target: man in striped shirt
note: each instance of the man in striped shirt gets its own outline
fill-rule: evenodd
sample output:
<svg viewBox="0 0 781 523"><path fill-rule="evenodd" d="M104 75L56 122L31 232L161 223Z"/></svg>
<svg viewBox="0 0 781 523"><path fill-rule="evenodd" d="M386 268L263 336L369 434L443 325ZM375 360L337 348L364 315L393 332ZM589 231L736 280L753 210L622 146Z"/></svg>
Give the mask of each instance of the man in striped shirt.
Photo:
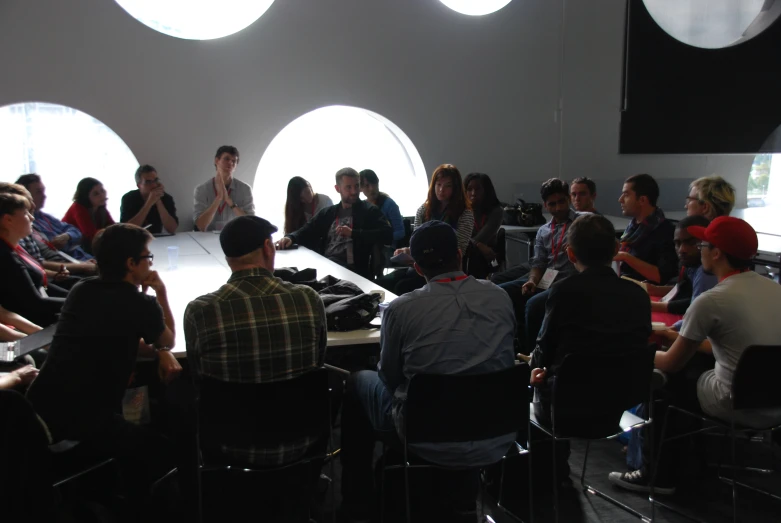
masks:
<svg viewBox="0 0 781 523"><path fill-rule="evenodd" d="M200 297L191 302L185 311L184 322L188 361L196 378L203 376L234 383L266 383L291 379L322 366L327 342L325 310L320 296L309 287L287 283L273 276L275 251L271 236L278 229L264 219L254 216L240 216L228 222L220 234L220 242L232 273L227 283L214 292ZM228 457L258 465L280 465L300 459L315 442L310 437L295 441L283 442L273 448L248 447L222 449Z"/></svg>

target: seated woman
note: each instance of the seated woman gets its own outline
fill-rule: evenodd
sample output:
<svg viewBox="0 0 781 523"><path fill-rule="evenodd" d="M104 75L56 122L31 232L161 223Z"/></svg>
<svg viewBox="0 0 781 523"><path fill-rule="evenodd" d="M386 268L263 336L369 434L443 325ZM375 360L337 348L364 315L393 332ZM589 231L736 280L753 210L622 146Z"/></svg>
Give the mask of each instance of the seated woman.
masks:
<svg viewBox="0 0 781 523"><path fill-rule="evenodd" d="M712 220L719 216L729 216L735 204L735 188L728 182L719 176L709 176L700 178L693 181L690 185L690 192L686 199L685 208L688 216L703 216L710 220Z"/></svg>
<svg viewBox="0 0 781 523"><path fill-rule="evenodd" d="M23 187L12 184L14 192L0 191L0 247L0 305L15 312L34 323L43 326L47 326L55 322L68 292L50 284L44 268L19 245L20 240L31 234L33 218L31 211L31 200L17 193L19 190L27 192Z"/></svg>
<svg viewBox="0 0 781 523"><path fill-rule="evenodd" d="M449 164L443 164L436 168L432 176L428 193L428 198L416 213L414 225L415 229L428 221L436 220L448 223L456 231L459 249L462 253L466 252L475 224L474 217L467 200L461 175L456 166ZM406 293L419 288L426 284L425 279L416 273L411 267L407 269L400 269L377 280L380 285L398 295ZM395 250L394 255L409 254L411 249L407 247Z"/></svg>
<svg viewBox="0 0 781 523"><path fill-rule="evenodd" d="M285 213L284 234L288 234L298 230L311 220L313 216L322 209L333 205L332 200L327 196L315 193L308 181L301 177L295 176L289 180L287 191L287 198L285 206Z"/></svg>
<svg viewBox="0 0 781 523"><path fill-rule="evenodd" d="M492 269L492 263L497 257L496 251L497 247L496 241L498 231L502 224L502 208L490 178L487 174L479 173L469 173L464 180L467 196L470 203L475 220L473 233L464 257L464 272L479 279L485 279Z"/></svg>
<svg viewBox="0 0 781 523"><path fill-rule="evenodd" d="M106 192L101 182L90 177L80 180L73 198L73 203L64 216L62 221L75 226L82 232L82 245L85 251L92 253L92 241L97 231L115 223L106 207L107 197Z"/></svg>

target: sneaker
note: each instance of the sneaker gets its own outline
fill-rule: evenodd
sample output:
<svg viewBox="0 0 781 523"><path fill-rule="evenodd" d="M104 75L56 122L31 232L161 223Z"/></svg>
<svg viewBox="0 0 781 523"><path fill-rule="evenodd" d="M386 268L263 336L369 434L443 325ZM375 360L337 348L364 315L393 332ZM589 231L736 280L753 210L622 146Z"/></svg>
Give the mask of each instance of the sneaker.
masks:
<svg viewBox="0 0 781 523"><path fill-rule="evenodd" d="M650 493L649 478L640 470L622 473L618 472L611 472L609 475L609 481L617 486L631 491L645 493ZM675 487L668 486L654 485L654 492L663 495L672 495L675 491Z"/></svg>

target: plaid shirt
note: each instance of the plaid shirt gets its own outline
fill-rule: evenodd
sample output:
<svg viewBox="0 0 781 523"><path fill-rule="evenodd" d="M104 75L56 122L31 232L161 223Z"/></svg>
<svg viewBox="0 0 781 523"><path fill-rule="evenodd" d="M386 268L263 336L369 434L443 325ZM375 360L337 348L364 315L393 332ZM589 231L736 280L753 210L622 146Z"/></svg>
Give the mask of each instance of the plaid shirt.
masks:
<svg viewBox="0 0 781 523"><path fill-rule="evenodd" d="M44 260L44 258L39 247L33 237L31 235L24 238L19 241L19 245L31 256L37 260L42 263Z"/></svg>
<svg viewBox="0 0 781 523"><path fill-rule="evenodd" d="M184 324L188 362L196 378L202 375L227 382L250 383L267 383L294 378L312 369L322 366L327 342L325 308L319 296L312 288L283 282L261 267L234 272L225 285L215 292L200 297L190 303L185 311ZM275 465L294 461L303 456L314 441L306 439L286 443L274 448L222 448L227 455L256 464Z"/></svg>

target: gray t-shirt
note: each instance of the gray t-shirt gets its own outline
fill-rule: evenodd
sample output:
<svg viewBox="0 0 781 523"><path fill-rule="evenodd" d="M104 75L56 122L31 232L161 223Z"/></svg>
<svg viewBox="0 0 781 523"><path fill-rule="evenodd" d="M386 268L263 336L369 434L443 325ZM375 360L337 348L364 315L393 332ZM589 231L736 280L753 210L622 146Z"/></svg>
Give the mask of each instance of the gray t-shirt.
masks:
<svg viewBox="0 0 781 523"><path fill-rule="evenodd" d="M231 198L236 205L249 215L254 215L255 213L252 190L249 185L234 177L228 189ZM195 222L200 216L214 201L216 197L215 182L214 177L195 188L194 195L193 222ZM206 228L207 231L218 230L228 222L236 217L234 210L225 205L221 204L214 216L213 220Z"/></svg>
<svg viewBox="0 0 781 523"><path fill-rule="evenodd" d="M338 235L336 231L337 226L344 226L353 227L353 222L352 207L346 209L340 206L338 212L337 217L331 225L328 234L328 243L324 255L327 258L346 267L354 265L353 252L353 243L352 238Z"/></svg>
<svg viewBox="0 0 781 523"><path fill-rule="evenodd" d="M781 338L781 324L778 320L778 312L781 308L781 286L754 272L745 272L728 277L710 290L701 294L694 300L686 313L680 335L700 344L706 337L711 341L716 362L715 369L702 374L697 383L697 392L700 405L707 414L728 420L731 408L729 396L734 372L744 350L753 345L776 345ZM743 424L760 427L770 422L781 422L781 411L769 412L746 412L736 417L736 421Z"/></svg>

